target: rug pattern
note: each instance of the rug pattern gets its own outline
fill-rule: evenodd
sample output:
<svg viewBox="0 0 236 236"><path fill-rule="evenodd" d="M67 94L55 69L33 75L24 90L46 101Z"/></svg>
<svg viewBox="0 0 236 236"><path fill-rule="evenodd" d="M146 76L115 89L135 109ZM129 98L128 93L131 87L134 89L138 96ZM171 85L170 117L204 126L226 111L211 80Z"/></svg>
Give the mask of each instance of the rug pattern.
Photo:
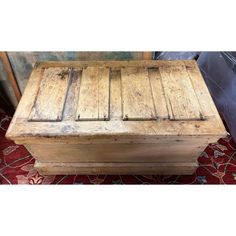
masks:
<svg viewBox="0 0 236 236"><path fill-rule="evenodd" d="M230 136L221 139L216 143L209 144L198 158L199 163L199 167L193 175L185 176L178 175L172 176L146 175L69 175L63 176L59 175L55 176L41 176L34 168L34 159L24 146L15 144L15 143L6 139L5 134L11 120L11 117L7 116L6 114L0 113L0 184L236 184L236 144Z"/></svg>

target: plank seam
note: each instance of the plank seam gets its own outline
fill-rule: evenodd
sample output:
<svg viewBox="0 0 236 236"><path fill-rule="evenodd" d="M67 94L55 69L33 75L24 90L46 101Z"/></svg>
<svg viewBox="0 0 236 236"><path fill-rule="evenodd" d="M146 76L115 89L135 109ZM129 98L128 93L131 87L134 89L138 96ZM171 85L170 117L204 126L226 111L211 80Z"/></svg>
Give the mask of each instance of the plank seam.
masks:
<svg viewBox="0 0 236 236"><path fill-rule="evenodd" d="M37 87L37 92L35 96L33 104L30 110L28 121L32 122L36 120L33 120L31 116L32 116L32 113L34 108L36 104L37 98L40 90L40 86L43 78L43 74L45 70L45 68L40 68L40 72L39 75L40 79L38 80L40 80L38 84L39 84L38 89Z"/></svg>
<svg viewBox="0 0 236 236"><path fill-rule="evenodd" d="M150 89L152 98L153 105L155 114L155 118L157 119L157 117L158 117L156 108L154 100L153 89L149 74L149 69L147 69L148 73L148 77Z"/></svg>
<svg viewBox="0 0 236 236"><path fill-rule="evenodd" d="M68 68L69 72L67 86L65 98L63 104L63 106L61 114L61 121L62 121L64 116L65 106L68 96L68 92L71 85L72 80L71 78L72 72L72 68L70 68L72 67Z"/></svg>
<svg viewBox="0 0 236 236"><path fill-rule="evenodd" d="M100 109L99 104L100 104L99 100L100 96L99 97L100 91L99 91L101 76L101 68L98 68L97 84L98 87L97 88L97 112L98 116L97 114L97 120L100 120L99 114L100 116L99 112L100 114L100 110L99 107Z"/></svg>
<svg viewBox="0 0 236 236"><path fill-rule="evenodd" d="M127 119L123 116L125 116L124 113L124 109L123 94L123 84L122 80L123 82L122 76L123 78L122 73L122 69L120 69L120 79L121 93L121 112L122 114L121 115L123 120L127 120L129 118L127 116Z"/></svg>
<svg viewBox="0 0 236 236"><path fill-rule="evenodd" d="M83 79L83 75L84 71L82 67L81 73L80 84L79 89L77 102L76 105L77 103L76 111L76 115L75 113L76 119L74 120L79 121L80 115L81 114L78 114L79 103L81 90Z"/></svg>
<svg viewBox="0 0 236 236"><path fill-rule="evenodd" d="M163 93L164 96L166 109L168 114L168 118L166 119L170 119L169 108L168 110L167 101L166 95L167 96L165 91L162 79L162 76L158 67L158 71L160 75L160 80L161 86Z"/></svg>
<svg viewBox="0 0 236 236"><path fill-rule="evenodd" d="M203 114L203 110L200 102L196 92L195 88L193 84L192 77L189 72L190 71L186 68L186 64L184 64L185 66L186 71L188 75L191 85L194 91L195 96L197 99L199 106L200 109L199 114L201 120L205 120L207 119L205 115Z"/></svg>

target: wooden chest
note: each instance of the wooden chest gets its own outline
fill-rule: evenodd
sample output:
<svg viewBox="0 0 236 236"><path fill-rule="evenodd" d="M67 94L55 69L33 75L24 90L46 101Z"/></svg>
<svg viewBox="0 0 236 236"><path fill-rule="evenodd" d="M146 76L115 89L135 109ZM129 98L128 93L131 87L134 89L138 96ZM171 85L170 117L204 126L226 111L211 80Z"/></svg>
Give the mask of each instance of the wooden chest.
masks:
<svg viewBox="0 0 236 236"><path fill-rule="evenodd" d="M24 144L36 159L35 167L43 174L192 174L196 168L198 156L204 149L208 143L213 142L226 135L225 129L195 61L110 61L84 62L41 62L36 64L7 133L7 137L19 144Z"/></svg>

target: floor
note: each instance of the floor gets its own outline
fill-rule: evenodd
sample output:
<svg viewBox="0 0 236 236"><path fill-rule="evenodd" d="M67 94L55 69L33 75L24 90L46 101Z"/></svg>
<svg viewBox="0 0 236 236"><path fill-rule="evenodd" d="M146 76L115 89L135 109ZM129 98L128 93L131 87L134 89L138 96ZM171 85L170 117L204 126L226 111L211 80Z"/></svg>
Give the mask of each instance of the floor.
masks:
<svg viewBox="0 0 236 236"><path fill-rule="evenodd" d="M24 147L6 139L5 134L11 120L12 118L3 113L0 113L0 184L236 184L236 145L232 138L229 136L207 146L203 152L199 157L199 167L193 175L187 176L166 176L152 175L148 176L138 175L127 175L123 176L115 175L111 176L107 175L87 176L89 175L59 176L41 176L34 168L34 159Z"/></svg>

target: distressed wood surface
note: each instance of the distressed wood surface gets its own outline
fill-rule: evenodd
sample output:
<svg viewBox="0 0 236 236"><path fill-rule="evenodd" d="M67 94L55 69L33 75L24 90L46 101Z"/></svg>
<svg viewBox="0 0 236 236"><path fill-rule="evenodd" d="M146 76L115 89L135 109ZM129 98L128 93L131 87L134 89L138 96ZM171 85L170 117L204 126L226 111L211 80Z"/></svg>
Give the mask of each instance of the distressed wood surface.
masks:
<svg viewBox="0 0 236 236"><path fill-rule="evenodd" d="M179 66L184 65L182 64L186 62L189 63L193 65L195 63L197 67L197 64L195 60L177 60L173 61L151 60L132 60L128 61L38 61L37 68L56 67L69 67L76 68L97 67L113 68L119 69L127 67L139 67L154 68L158 68L162 66L168 66L166 67L175 66Z"/></svg>
<svg viewBox="0 0 236 236"><path fill-rule="evenodd" d="M79 99L77 111L76 116L78 121L79 120L98 120L98 95L99 97L98 88L99 79L98 77L99 73L99 69L95 67L89 67L85 69L84 69L82 73L82 77L79 95Z"/></svg>
<svg viewBox="0 0 236 236"><path fill-rule="evenodd" d="M65 100L67 93L68 86L69 80L69 73L70 73L68 68L48 68L44 70L44 71L39 88L37 96L32 109L31 113L29 117L29 121L61 121L62 119L63 112Z"/></svg>
<svg viewBox="0 0 236 236"><path fill-rule="evenodd" d="M130 174L134 175L142 175L159 174L172 175L191 174L195 171L198 166L196 162L190 163L50 163L36 162L35 167L42 175L74 175L79 173L87 175L88 174L101 174L124 175Z"/></svg>
<svg viewBox="0 0 236 236"><path fill-rule="evenodd" d="M88 62L45 62L37 64L31 76L27 87L9 128L7 133L7 137L20 141L25 142L28 138L37 142L44 139L46 140L56 138L56 142L64 142L69 139L79 143L84 141L90 139L94 142L102 137L109 142L116 142L115 139L109 139L115 136L124 140L130 138L139 142L141 138L153 139L165 136L206 136L218 137L226 135L225 129L205 84L198 69L195 61L128 61ZM40 82L44 73L45 68L72 68L71 76L69 86L64 108L61 122L28 122L29 116L35 101L40 86ZM158 120L148 120L150 116L145 120L123 120L124 114L122 110L122 98L124 101L124 95L121 86L123 80L126 86L132 85L134 89L128 89L133 95L136 88L138 88L140 92L145 94L149 99L137 100L148 104L148 110L156 111ZM180 99L175 94L175 89L173 88L172 100L177 103L183 104L185 100L190 99L190 102L194 101L194 103L186 104L185 110L189 107L189 111L185 112L184 116L180 116L182 111L175 109L177 113L182 120L172 120L166 119L167 111L165 101L166 92L165 88L170 86L168 83L169 77L165 82L162 75L168 72L169 70L172 77L176 75L180 76L179 81L175 80L180 90L180 83L184 84L181 92L186 91ZM99 85L99 70L103 67L104 83L100 88L105 104L105 109L110 117L109 121L99 121L98 95ZM95 100L95 121L88 120L76 120L76 113L77 107L84 99L84 102L90 101L83 107L90 109ZM95 68L89 73L93 75L96 82L96 91L94 95L86 88L83 93L86 98L81 99L81 88L83 85L83 75L91 67ZM122 76L122 70L126 70L127 67L131 73L130 83L127 83ZM131 100L130 109L138 110L140 106L139 102ZM134 117L142 118L147 115L141 112L141 116L137 111ZM206 119L202 120L198 113L201 108ZM72 79L73 71L77 71L76 78ZM189 81L187 85L182 82L183 78ZM141 78L141 86L135 82ZM183 66L183 62L185 66L183 69L183 73L179 71ZM136 75L138 70L138 77L132 75L133 71ZM108 80L110 83L110 88L108 89ZM47 107L48 100L45 106L45 112ZM208 103L210 109L206 108ZM89 81L92 78L86 77ZM95 84L92 82L91 87ZM191 93L187 91L190 89Z"/></svg>
<svg viewBox="0 0 236 236"><path fill-rule="evenodd" d="M40 162L84 162L123 162L158 163L163 162L171 163L186 162L196 162L199 155L206 146L209 140L204 139L200 140L194 137L192 140L185 140L179 141L173 140L169 146L170 140L166 139L162 141L154 143L143 143L141 146L140 143L110 143L90 144L62 144L50 143L44 144L27 144L27 147Z"/></svg>
<svg viewBox="0 0 236 236"><path fill-rule="evenodd" d="M109 79L109 69L103 68L89 67L84 69L82 74L82 78L79 95L77 112L76 114L77 120L109 120L109 93L110 95L109 86L110 86Z"/></svg>
<svg viewBox="0 0 236 236"><path fill-rule="evenodd" d="M99 69L98 88L98 119L101 120L109 120L110 115L109 114L109 109L110 101L109 103L110 93L110 70L106 68L103 68Z"/></svg>
<svg viewBox="0 0 236 236"><path fill-rule="evenodd" d="M160 67L160 71L164 88L165 93L167 97L167 105L170 112L170 116L172 120L181 120L190 119L195 120L202 119L202 112L198 100L196 96L195 91L190 80L185 67L183 63L179 66L169 67Z"/></svg>
<svg viewBox="0 0 236 236"><path fill-rule="evenodd" d="M71 77L69 83L69 88L67 93L67 97L65 103L66 104L71 104L68 106L69 105L65 105L65 107L63 115L63 120L66 121L72 120L76 120L76 115L75 117L78 102L79 96L80 87L82 75L82 70L71 69Z"/></svg>
<svg viewBox="0 0 236 236"><path fill-rule="evenodd" d="M7 132L7 137L14 140L18 144L25 144L36 160L35 167L43 174L192 174L197 167L197 157L208 143L213 142L226 135L226 131L198 69L195 61L125 61L93 62L85 61L83 62L45 62L36 64L19 105Z"/></svg>
<svg viewBox="0 0 236 236"><path fill-rule="evenodd" d="M210 117L214 116L219 119L218 112L213 101L206 85L202 78L201 73L197 65L197 63L193 63L192 61L185 61L184 63L190 79L196 95L200 104L203 117Z"/></svg>
<svg viewBox="0 0 236 236"><path fill-rule="evenodd" d="M169 113L167 107L165 95L163 87L162 80L159 70L159 69L155 68L157 69L150 69L148 70L150 82L152 90L153 100L154 101L157 118L161 118L165 119L169 118Z"/></svg>
<svg viewBox="0 0 236 236"><path fill-rule="evenodd" d="M135 67L127 68L121 69L122 97L123 109L123 120L152 120L156 118L154 107L148 73L147 69Z"/></svg>
<svg viewBox="0 0 236 236"><path fill-rule="evenodd" d="M112 70L110 74L110 119L112 120L116 119L117 120L121 120L122 118L123 113L122 112L122 108L121 89L121 71L119 70Z"/></svg>

